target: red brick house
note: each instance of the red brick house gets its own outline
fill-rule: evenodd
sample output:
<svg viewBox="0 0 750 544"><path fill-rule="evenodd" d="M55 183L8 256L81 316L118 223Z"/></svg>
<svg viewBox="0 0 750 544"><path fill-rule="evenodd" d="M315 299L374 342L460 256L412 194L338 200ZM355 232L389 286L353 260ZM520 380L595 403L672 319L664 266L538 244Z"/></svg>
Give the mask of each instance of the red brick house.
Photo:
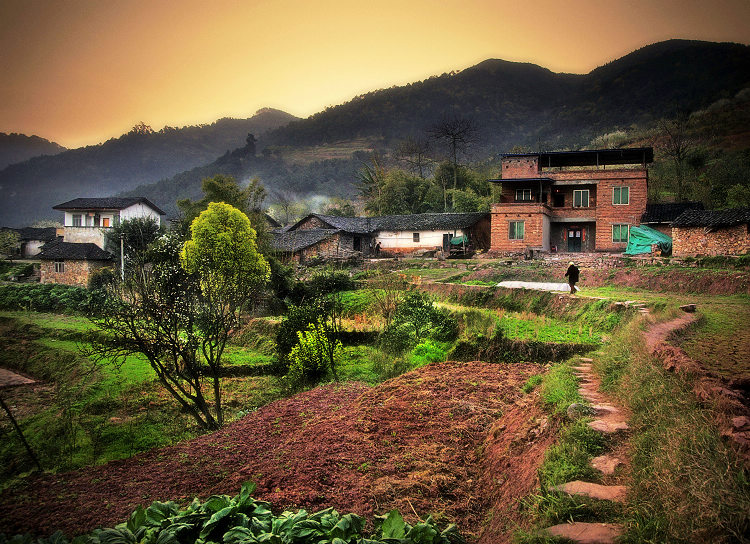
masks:
<svg viewBox="0 0 750 544"><path fill-rule="evenodd" d="M488 180L501 185L500 199L491 207L491 249L505 253L523 253L528 248L562 252L623 251L627 245L630 226L639 225L646 208L648 177L647 165L653 161L653 148L614 149L503 155L501 163L502 174L500 179Z"/></svg>

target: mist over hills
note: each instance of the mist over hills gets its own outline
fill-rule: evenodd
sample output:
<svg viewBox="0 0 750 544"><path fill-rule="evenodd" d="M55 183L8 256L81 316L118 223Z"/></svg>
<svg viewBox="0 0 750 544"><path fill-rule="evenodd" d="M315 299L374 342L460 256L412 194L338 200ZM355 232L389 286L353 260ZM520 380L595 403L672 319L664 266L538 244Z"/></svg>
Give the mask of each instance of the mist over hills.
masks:
<svg viewBox="0 0 750 544"><path fill-rule="evenodd" d="M212 156L205 143L206 160L180 159L176 150L169 168L146 160L162 154L152 134L143 136L137 160L133 160L126 145L119 156L124 172L117 160L99 162L94 152L82 164L66 151L41 169L42 159L33 159L14 172L15 164L0 173L0 222L12 223L4 218L12 209L16 223L48 214L49 205L79 196L99 196L122 192L146 196L171 213L178 198L199 196L201 178L219 173L230 174L242 180L257 176L270 191L285 190L300 196L306 194L353 195L356 170L372 148L388 154L404 137L419 136L442 119L455 117L471 119L477 127L472 159L484 161L520 145L533 150L581 149L601 134L631 127L647 128L661 118L701 109L750 85L750 47L738 44L672 40L647 46L583 75L555 73L533 64L490 59L456 73L445 74L403 86L374 91L306 118L279 123L266 133L254 132L259 138L256 151L245 146L244 135L252 129L238 129L234 145L214 145ZM17 203L5 205L7 191L13 182ZM37 196L54 190L56 195L46 207ZM112 179L121 185L114 192Z"/></svg>
<svg viewBox="0 0 750 544"><path fill-rule="evenodd" d="M60 216L50 209L54 205L78 197L96 197L113 195L145 183L152 183L196 166L208 163L227 151L243 146L249 132L257 136L287 123L296 117L279 110L262 109L249 119L221 119L211 124L178 128L169 127L156 131L141 123L128 133L100 144L66 151L53 156L39 156L8 166L0 171L0 226L24 226L38 219Z"/></svg>
<svg viewBox="0 0 750 544"><path fill-rule="evenodd" d="M44 155L53 155L66 150L66 148L56 143L34 135L28 136L23 134L13 133L8 134L0 132L0 170L11 164L24 161L33 157Z"/></svg>

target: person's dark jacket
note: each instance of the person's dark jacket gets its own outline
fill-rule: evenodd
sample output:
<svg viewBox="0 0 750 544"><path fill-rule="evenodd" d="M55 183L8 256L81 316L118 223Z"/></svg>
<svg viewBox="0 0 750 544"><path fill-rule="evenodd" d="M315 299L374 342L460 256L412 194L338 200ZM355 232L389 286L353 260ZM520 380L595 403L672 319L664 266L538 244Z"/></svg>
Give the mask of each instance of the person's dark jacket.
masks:
<svg viewBox="0 0 750 544"><path fill-rule="evenodd" d="M569 283L577 283L579 280L579 268L574 265L570 265L566 271L565 276L569 278Z"/></svg>

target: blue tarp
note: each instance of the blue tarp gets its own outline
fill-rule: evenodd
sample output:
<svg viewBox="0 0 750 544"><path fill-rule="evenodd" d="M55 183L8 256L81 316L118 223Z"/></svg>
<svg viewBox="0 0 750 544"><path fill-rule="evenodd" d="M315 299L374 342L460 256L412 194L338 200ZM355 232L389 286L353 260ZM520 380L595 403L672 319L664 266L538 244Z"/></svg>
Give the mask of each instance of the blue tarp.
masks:
<svg viewBox="0 0 750 544"><path fill-rule="evenodd" d="M645 225L640 226L635 226L630 228L628 243L627 247L624 253L628 255L634 255L647 253L651 253L652 244L657 244L663 255L670 255L672 250L672 239L671 237Z"/></svg>

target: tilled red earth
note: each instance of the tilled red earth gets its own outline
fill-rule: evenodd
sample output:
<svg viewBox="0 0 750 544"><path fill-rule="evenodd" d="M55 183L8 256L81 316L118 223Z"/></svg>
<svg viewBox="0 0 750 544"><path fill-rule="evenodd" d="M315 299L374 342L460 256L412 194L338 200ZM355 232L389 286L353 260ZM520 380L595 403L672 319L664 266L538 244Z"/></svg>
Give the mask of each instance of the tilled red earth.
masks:
<svg viewBox="0 0 750 544"><path fill-rule="evenodd" d="M244 481L257 482L256 498L270 501L276 509L304 507L315 510L331 506L343 512L351 511L368 517L397 507L407 519L431 514L444 523L454 521L470 540L505 542L517 521L517 500L534 488L536 469L554 435L536 405L535 395L524 395L519 389L529 376L544 371L535 364L503 365L449 362L429 365L372 388L362 384L327 385L271 404L218 431L168 448L156 449L127 459L73 472L34 477L0 494L0 525L6 534L30 532L43 537L59 529L71 536L121 522L138 504L147 505L154 500L184 501L217 493L236 494Z"/></svg>

